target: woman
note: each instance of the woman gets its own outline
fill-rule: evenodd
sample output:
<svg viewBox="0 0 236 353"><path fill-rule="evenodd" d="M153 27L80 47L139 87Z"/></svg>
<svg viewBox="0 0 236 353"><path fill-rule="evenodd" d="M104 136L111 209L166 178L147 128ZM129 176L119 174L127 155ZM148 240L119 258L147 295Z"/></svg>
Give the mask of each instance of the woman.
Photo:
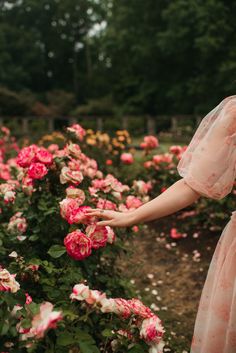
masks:
<svg viewBox="0 0 236 353"><path fill-rule="evenodd" d="M208 114L202 121L177 167L179 173L182 178L157 197L134 211L124 213L97 209L89 211L89 214L105 219L97 224L108 225L114 227L126 227L160 218L171 214L193 203L202 196L215 199L221 199L231 192L236 176L236 96L232 96L225 99ZM226 226L215 250L203 290L197 316L192 344L191 353L236 353L236 211L234 211L229 222Z"/></svg>

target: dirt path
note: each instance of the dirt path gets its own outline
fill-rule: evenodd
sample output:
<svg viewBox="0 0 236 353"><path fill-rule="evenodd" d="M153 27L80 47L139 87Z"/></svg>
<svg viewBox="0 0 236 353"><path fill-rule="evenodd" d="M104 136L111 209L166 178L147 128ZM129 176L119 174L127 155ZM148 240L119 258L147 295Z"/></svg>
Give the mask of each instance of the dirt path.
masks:
<svg viewBox="0 0 236 353"><path fill-rule="evenodd" d="M210 233L197 235L194 233L189 233L186 238L175 240L171 239L169 235L170 225L174 223L174 219L170 217L159 222L151 224L149 227L145 226L135 239L127 244L130 249L133 249L128 261L127 258L121 259L121 265L124 275L129 277L135 284L138 289L137 294L156 311L162 320L167 332L165 339L167 343L166 352L176 353L189 352L189 349L193 331L194 323L201 292L214 249L219 238L219 234Z"/></svg>

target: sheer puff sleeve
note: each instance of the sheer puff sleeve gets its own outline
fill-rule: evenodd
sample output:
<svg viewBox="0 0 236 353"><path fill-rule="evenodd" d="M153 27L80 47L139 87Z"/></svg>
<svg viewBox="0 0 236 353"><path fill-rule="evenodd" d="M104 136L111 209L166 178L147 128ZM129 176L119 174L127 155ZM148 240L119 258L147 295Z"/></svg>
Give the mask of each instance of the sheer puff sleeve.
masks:
<svg viewBox="0 0 236 353"><path fill-rule="evenodd" d="M215 199L221 199L231 192L236 176L236 96L232 96L225 99L209 113L205 116L196 131L189 145L178 164L177 169L179 173L184 179L187 184L201 195Z"/></svg>

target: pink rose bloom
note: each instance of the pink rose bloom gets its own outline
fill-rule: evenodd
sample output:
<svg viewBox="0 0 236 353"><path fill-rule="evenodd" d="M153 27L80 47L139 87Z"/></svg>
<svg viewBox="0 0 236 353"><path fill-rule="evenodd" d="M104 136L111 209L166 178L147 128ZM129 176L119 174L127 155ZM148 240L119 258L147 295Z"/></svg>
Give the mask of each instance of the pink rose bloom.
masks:
<svg viewBox="0 0 236 353"><path fill-rule="evenodd" d="M111 164L112 166L113 162L111 159L107 159L106 161L106 165L110 166Z"/></svg>
<svg viewBox="0 0 236 353"><path fill-rule="evenodd" d="M134 160L134 158L132 154L130 153L122 153L120 158L123 163L129 165L129 164L133 164Z"/></svg>
<svg viewBox="0 0 236 353"><path fill-rule="evenodd" d="M67 155L72 156L72 157L77 159L81 157L82 153L79 145L71 143L67 145L66 144L65 150Z"/></svg>
<svg viewBox="0 0 236 353"><path fill-rule="evenodd" d="M68 221L72 212L80 206L78 201L77 200L77 199L70 198L66 198L59 202L60 207L60 211L61 217L67 220Z"/></svg>
<svg viewBox="0 0 236 353"><path fill-rule="evenodd" d="M92 242L90 238L85 235L85 234L78 230L75 230L67 235L64 240L64 244L66 248L68 255L72 257L73 259L78 260L82 260L89 256L90 256L92 249Z"/></svg>
<svg viewBox="0 0 236 353"><path fill-rule="evenodd" d="M154 155L152 159L155 164L158 164L162 162L163 160L162 155Z"/></svg>
<svg viewBox="0 0 236 353"><path fill-rule="evenodd" d="M3 126L2 125L1 130L6 136L9 136L10 135L10 131L7 127Z"/></svg>
<svg viewBox="0 0 236 353"><path fill-rule="evenodd" d="M89 210L91 210L91 207L89 206L81 206L73 210L68 219L68 223L72 224L76 223L77 224L81 223L86 224L94 223L96 218L88 215L85 213Z"/></svg>
<svg viewBox="0 0 236 353"><path fill-rule="evenodd" d="M83 179L83 174L79 171L74 171L67 167L63 167L61 171L60 178L60 182L63 184L67 183L71 183L77 185L81 183Z"/></svg>
<svg viewBox="0 0 236 353"><path fill-rule="evenodd" d="M148 161L144 162L144 168L148 169L152 167L153 163L152 165L152 161Z"/></svg>
<svg viewBox="0 0 236 353"><path fill-rule="evenodd" d="M27 175L22 179L22 189L25 194L30 196L33 193L34 189L33 183L33 179L31 178Z"/></svg>
<svg viewBox="0 0 236 353"><path fill-rule="evenodd" d="M80 126L82 125L76 124L71 125L73 126L67 127L67 131L74 133L77 138L78 138L81 142L86 134L86 131Z"/></svg>
<svg viewBox="0 0 236 353"><path fill-rule="evenodd" d="M93 224L86 227L86 235L91 239L92 243L92 248L97 249L101 248L99 247L103 247L106 245L108 238L108 231L106 227L104 226L99 226L95 224Z"/></svg>
<svg viewBox="0 0 236 353"><path fill-rule="evenodd" d="M170 153L177 155L179 155L182 151L182 147L178 145L174 145L169 148Z"/></svg>
<svg viewBox="0 0 236 353"><path fill-rule="evenodd" d="M32 326L30 330L31 333L37 338L42 338L47 330L51 328L55 329L58 321L62 320L62 313L59 311L53 311L53 306L50 302L46 302L40 305L40 312L35 316L34 317L32 321Z"/></svg>
<svg viewBox="0 0 236 353"><path fill-rule="evenodd" d="M51 154L55 154L55 151L56 153L59 149L59 146L56 144L50 144L47 149L48 149L48 150Z"/></svg>
<svg viewBox="0 0 236 353"><path fill-rule="evenodd" d="M143 339L148 343L156 343L156 344L160 343L163 337L164 333L164 328L163 328L161 320L156 316L153 316L153 317L143 320L140 331L140 335L142 339Z"/></svg>
<svg viewBox="0 0 236 353"><path fill-rule="evenodd" d="M15 274L13 275L11 274L5 269L0 268L0 291L7 291L12 293L16 293L20 288L20 284L15 280Z"/></svg>
<svg viewBox="0 0 236 353"><path fill-rule="evenodd" d="M148 318L153 316L154 315L150 309L151 308L146 307L139 299L132 298L134 299L129 300L129 305L133 314L142 318Z"/></svg>
<svg viewBox="0 0 236 353"><path fill-rule="evenodd" d="M15 186L9 183L2 183L4 184L0 184L0 196L2 196L5 204L12 203L14 203L16 194L15 190Z"/></svg>
<svg viewBox="0 0 236 353"><path fill-rule="evenodd" d="M81 169L84 175L85 175L92 179L96 176L97 176L98 170L98 168L96 160L92 159L89 158L86 163L81 165Z"/></svg>
<svg viewBox="0 0 236 353"><path fill-rule="evenodd" d="M159 146L159 142L157 138L155 136L149 135L150 136L145 136L144 139L144 143L143 141L140 145L141 148L145 149L149 149L149 150L157 148Z"/></svg>
<svg viewBox="0 0 236 353"><path fill-rule="evenodd" d="M128 301L122 298L117 298L115 299L114 299L116 304L116 308L115 312L117 315L121 315L124 318L129 318L131 316L132 312Z"/></svg>
<svg viewBox="0 0 236 353"><path fill-rule="evenodd" d="M28 176L33 179L41 179L48 173L48 169L46 167L43 163L36 162L31 164L28 170Z"/></svg>
<svg viewBox="0 0 236 353"><path fill-rule="evenodd" d="M107 241L109 244L113 244L115 240L115 234L113 230L110 226L105 226L105 227L107 231Z"/></svg>
<svg viewBox="0 0 236 353"><path fill-rule="evenodd" d="M78 284L73 287L73 291L70 297L72 300L85 301L89 304L92 305L96 303L100 302L100 300L106 296L105 294L100 292L101 291L94 290L90 290L89 287L83 284Z"/></svg>
<svg viewBox="0 0 236 353"><path fill-rule="evenodd" d="M22 149L18 155L17 160L17 164L23 168L28 167L35 161L35 156L38 149L39 148L35 145L30 145L32 146L25 147Z"/></svg>
<svg viewBox="0 0 236 353"><path fill-rule="evenodd" d="M144 195L148 194L148 192L152 189L152 185L151 182L145 182L142 180L134 180L133 185L134 189L139 193L142 195Z"/></svg>
<svg viewBox="0 0 236 353"><path fill-rule="evenodd" d="M140 199L132 195L129 195L126 199L126 205L129 210L131 209L135 209L141 206L143 203Z"/></svg>
<svg viewBox="0 0 236 353"><path fill-rule="evenodd" d="M89 298L90 294L90 290L89 287L81 283L74 286L73 288L72 295L71 293L70 297L72 300L85 301Z"/></svg>
<svg viewBox="0 0 236 353"><path fill-rule="evenodd" d="M73 158L68 162L68 166L70 170L75 171L80 171L83 175L81 168L81 163L80 161Z"/></svg>
<svg viewBox="0 0 236 353"><path fill-rule="evenodd" d="M113 202L112 201L100 198L97 200L96 207L96 208L110 210L116 210L117 208L116 204Z"/></svg>
<svg viewBox="0 0 236 353"><path fill-rule="evenodd" d="M26 294L25 292L26 300L25 304L28 305L32 302L32 298L27 292Z"/></svg>
<svg viewBox="0 0 236 353"><path fill-rule="evenodd" d="M83 204L85 200L85 195L84 191L73 186L69 186L66 190L66 194L68 198L71 198L76 199L79 205L79 206Z"/></svg>
<svg viewBox="0 0 236 353"><path fill-rule="evenodd" d="M14 234L15 233L18 235L20 235L26 232L27 228L27 221L25 217L22 217L22 212L17 212L15 215L10 218L9 223L7 229L9 232Z"/></svg>
<svg viewBox="0 0 236 353"><path fill-rule="evenodd" d="M53 161L53 157L51 153L46 149L44 148L40 148L36 153L36 157L37 161L46 165L51 165Z"/></svg>
<svg viewBox="0 0 236 353"><path fill-rule="evenodd" d="M106 313L115 313L117 309L117 305L115 299L111 298L109 298L109 299L105 297L106 298L101 299L100 303L101 307L101 312Z"/></svg>
<svg viewBox="0 0 236 353"><path fill-rule="evenodd" d="M10 168L10 166L6 164L2 163L0 163L0 179L7 180L11 179Z"/></svg>

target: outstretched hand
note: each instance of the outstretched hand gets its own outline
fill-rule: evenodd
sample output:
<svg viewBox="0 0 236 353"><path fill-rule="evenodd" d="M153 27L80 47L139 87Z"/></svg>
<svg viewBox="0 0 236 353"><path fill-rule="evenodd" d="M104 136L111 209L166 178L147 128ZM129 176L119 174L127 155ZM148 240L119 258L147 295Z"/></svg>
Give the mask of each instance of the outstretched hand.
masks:
<svg viewBox="0 0 236 353"><path fill-rule="evenodd" d="M93 216L104 219L103 221L99 221L97 224L101 226L122 227L128 227L133 225L134 221L133 212L118 212L109 210L97 209L94 209L86 211L86 215L91 216Z"/></svg>

